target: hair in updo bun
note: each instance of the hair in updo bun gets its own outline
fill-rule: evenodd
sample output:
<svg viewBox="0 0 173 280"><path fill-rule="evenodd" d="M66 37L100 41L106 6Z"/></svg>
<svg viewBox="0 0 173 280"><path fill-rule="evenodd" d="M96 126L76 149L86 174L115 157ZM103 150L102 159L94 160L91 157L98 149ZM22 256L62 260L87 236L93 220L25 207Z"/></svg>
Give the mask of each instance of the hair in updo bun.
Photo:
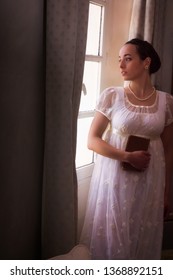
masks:
<svg viewBox="0 0 173 280"><path fill-rule="evenodd" d="M148 42L137 38L133 38L135 39L130 40L124 44L131 44L135 45L140 58L142 59L140 60L144 60L148 57L152 58L151 59L151 61L149 69L149 73L152 74L158 71L161 66L161 63L160 58L153 46Z"/></svg>

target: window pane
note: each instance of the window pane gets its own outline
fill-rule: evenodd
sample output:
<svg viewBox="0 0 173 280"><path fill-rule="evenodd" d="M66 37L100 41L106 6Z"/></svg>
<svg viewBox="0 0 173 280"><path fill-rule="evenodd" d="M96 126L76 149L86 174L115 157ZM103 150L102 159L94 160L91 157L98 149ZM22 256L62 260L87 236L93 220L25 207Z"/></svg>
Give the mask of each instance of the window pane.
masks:
<svg viewBox="0 0 173 280"><path fill-rule="evenodd" d="M102 33L102 21L103 7L101 6L90 3L89 9L89 13L88 30L87 39L86 54L93 55L100 55L101 50L100 47L101 47L100 45Z"/></svg>
<svg viewBox="0 0 173 280"><path fill-rule="evenodd" d="M86 61L85 64L83 80L83 82L86 88L86 93L82 92L81 97L80 106L79 111L85 111L94 110L95 108L97 97L97 95L99 91L100 75L100 62L96 62Z"/></svg>
<svg viewBox="0 0 173 280"><path fill-rule="evenodd" d="M80 167L86 165L88 165L94 161L94 153L87 148L87 141L88 133L94 113L97 98L100 91L100 74L102 57L101 56L102 48L103 28L104 4L90 3L89 8L89 14L88 31L87 38L86 55L87 55L85 63L83 79L83 87L79 111L78 125L77 140L76 163L76 167Z"/></svg>
<svg viewBox="0 0 173 280"><path fill-rule="evenodd" d="M88 134L92 119L94 119L91 117L89 118L78 119L78 129L77 146L76 163L76 167L84 166L93 162L93 152L88 149L87 146L87 140Z"/></svg>

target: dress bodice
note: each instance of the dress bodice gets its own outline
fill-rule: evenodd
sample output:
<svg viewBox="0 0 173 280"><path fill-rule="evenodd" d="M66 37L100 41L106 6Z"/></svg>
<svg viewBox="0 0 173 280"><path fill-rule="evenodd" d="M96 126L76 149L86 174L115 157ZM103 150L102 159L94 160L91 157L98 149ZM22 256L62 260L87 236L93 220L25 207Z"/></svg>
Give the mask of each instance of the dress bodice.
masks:
<svg viewBox="0 0 173 280"><path fill-rule="evenodd" d="M169 94L164 92L158 91L156 97L155 102L150 106L141 106L132 104L129 100L124 91L123 87L113 87L107 89L102 93L99 101L97 105L96 109L106 116L110 121L112 131L116 131L123 135L135 134L150 138L155 138L160 136L164 129L164 127L173 121L173 97Z"/></svg>

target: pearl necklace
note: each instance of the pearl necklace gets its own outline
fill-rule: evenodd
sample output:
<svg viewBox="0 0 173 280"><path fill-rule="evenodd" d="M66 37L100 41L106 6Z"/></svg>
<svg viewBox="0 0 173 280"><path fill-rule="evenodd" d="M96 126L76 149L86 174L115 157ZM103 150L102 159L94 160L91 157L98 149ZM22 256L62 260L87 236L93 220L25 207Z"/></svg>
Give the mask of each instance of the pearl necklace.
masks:
<svg viewBox="0 0 173 280"><path fill-rule="evenodd" d="M154 95L155 91L155 87L153 87L153 90L151 94L145 98L140 98L136 96L136 95L132 90L130 86L130 84L129 82L128 88L130 91L134 96L137 100L141 101L145 101L152 97Z"/></svg>

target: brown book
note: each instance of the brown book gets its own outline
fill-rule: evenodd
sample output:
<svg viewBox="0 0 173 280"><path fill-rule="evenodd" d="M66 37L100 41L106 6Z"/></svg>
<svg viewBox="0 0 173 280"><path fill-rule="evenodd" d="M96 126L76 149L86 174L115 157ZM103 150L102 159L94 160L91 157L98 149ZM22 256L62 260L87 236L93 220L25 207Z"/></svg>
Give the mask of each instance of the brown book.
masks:
<svg viewBox="0 0 173 280"><path fill-rule="evenodd" d="M127 143L126 148L125 150L129 152L138 151L147 151L149 146L150 140L150 139L133 135L129 135ZM131 165L130 163L126 162L122 162L122 166L124 170L131 171L143 171L141 170L136 168Z"/></svg>

